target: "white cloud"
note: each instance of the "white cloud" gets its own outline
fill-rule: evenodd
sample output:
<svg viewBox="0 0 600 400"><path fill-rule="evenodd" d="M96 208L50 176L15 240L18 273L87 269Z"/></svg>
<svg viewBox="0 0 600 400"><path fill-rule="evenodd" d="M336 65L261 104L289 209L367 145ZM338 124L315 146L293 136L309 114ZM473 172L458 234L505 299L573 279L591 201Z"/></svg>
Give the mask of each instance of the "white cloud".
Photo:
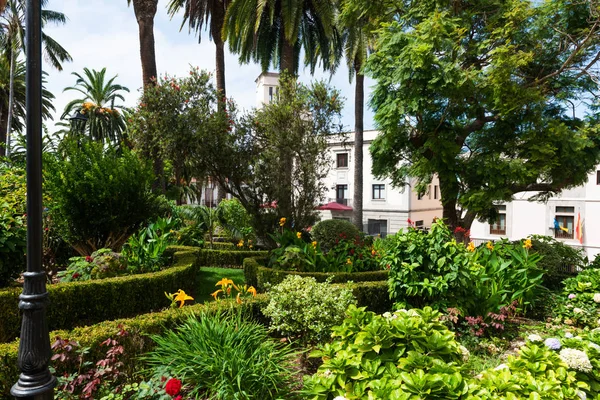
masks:
<svg viewBox="0 0 600 400"><path fill-rule="evenodd" d="M132 7L127 7L127 0L108 0L100 1L78 0L49 0L47 8L65 13L68 18L67 24L63 26L46 28L46 32L66 48L73 57L74 62L64 64L62 73L49 67L45 68L49 74L47 87L55 96L56 122L67 103L74 98L75 92L63 92L64 87L75 85L75 78L70 72L82 73L84 67L98 70L106 66L108 77L119 75L115 82L130 88L130 93L126 95L126 105L134 106L138 98L142 79L139 49L138 27ZM215 48L205 31L200 45L196 36L189 34L186 26L180 33L181 18L177 16L171 21L167 14L165 1L161 0L155 22L155 50L159 74L167 73L171 76L182 76L188 73L190 64L214 72ZM260 72L260 66L253 64L239 66L236 55L226 53L226 84L228 97L233 97L241 109L249 109L255 105L255 79ZM354 101L354 86L348 82L347 68L343 67L330 80L331 84L341 90L346 100L343 116L343 123L349 129L353 129ZM372 113L366 110L365 117L365 128L373 128ZM308 69L301 72L301 81L308 82L311 78ZM316 73L315 78L330 79L326 73ZM367 87L373 83L367 80Z"/></svg>

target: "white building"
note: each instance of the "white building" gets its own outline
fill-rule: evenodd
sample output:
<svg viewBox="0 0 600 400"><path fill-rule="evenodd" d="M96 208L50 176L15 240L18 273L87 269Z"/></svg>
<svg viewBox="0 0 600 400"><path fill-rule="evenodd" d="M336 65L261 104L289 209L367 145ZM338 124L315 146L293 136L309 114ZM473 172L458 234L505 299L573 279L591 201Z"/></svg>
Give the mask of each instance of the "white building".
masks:
<svg viewBox="0 0 600 400"><path fill-rule="evenodd" d="M377 135L378 131L364 131L363 154L363 230L371 234L382 234L395 233L400 229L409 225L409 219L414 226L427 228L431 226L433 219L442 216L442 207L440 199L439 183L436 178L431 184L428 193L420 197L408 187L403 190L393 189L389 179L377 179L371 174L372 161L369 149L370 145ZM321 219L329 219L336 218L350 220L352 215L354 184L354 138L352 133L344 136L334 136L329 140L330 144L329 148L332 164L325 183L328 190L324 204L324 208L335 208L321 211ZM257 87L257 99L258 107L273 100L278 94L278 85L279 73L263 73L256 79ZM348 210L338 210L341 208L348 208Z"/></svg>
<svg viewBox="0 0 600 400"><path fill-rule="evenodd" d="M589 259L593 260L600 251L600 225L597 220L600 215L600 165L597 170L589 174L587 183L573 189L563 191L560 195L549 199L547 203L531 202L527 200L535 193L527 192L517 194L513 201L498 206L500 215L495 224L483 223L475 221L471 229L471 237L476 241L506 238L513 240L518 240L533 234L551 236L571 246L584 249ZM577 239L575 230L579 216L581 218L583 235L581 244ZM555 218L559 226L567 230L555 229Z"/></svg>

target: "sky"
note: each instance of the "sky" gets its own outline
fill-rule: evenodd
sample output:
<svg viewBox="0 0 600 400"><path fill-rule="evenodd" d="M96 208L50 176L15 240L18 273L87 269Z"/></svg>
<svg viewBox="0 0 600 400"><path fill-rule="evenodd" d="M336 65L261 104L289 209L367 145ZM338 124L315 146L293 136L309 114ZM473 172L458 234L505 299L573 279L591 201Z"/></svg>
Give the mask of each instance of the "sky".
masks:
<svg viewBox="0 0 600 400"><path fill-rule="evenodd" d="M46 9L65 13L68 22L61 26L46 26L45 32L60 43L73 56L73 62L65 63L60 72L47 65L43 68L49 73L47 87L56 97L54 104L56 111L54 121L48 121L47 125L51 132L68 102L78 97L75 91L62 92L65 87L74 86L76 79L72 72L83 73L83 67L100 70L106 66L108 78L118 74L115 82L129 88L130 92L125 94L125 106L134 106L139 98L142 81L142 73L139 51L138 27L132 6L128 8L126 0L49 0ZM207 32L203 32L200 44L195 33L189 33L187 26L180 31L182 16L178 15L171 20L166 11L168 0L159 0L154 30L157 67L159 75L184 76L189 73L190 66L214 72L215 64L215 47L208 37ZM228 97L233 98L241 109L249 110L256 105L256 89L255 80L262 70L258 64L239 65L237 55L226 53L226 88ZM347 68L344 63L334 75L317 73L311 78L309 68L300 71L300 81L307 83L314 79L324 79L341 91L346 103L341 116L345 131L352 131L354 126L354 85L350 82ZM365 109L364 129L373 129L373 118L371 110ZM365 83L366 100L370 94L374 82L366 78Z"/></svg>

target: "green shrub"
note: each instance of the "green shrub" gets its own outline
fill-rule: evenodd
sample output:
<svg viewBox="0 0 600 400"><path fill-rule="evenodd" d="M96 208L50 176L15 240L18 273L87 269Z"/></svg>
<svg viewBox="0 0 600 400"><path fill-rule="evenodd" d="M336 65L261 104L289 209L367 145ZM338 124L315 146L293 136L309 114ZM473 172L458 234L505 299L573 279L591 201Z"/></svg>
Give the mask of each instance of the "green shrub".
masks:
<svg viewBox="0 0 600 400"><path fill-rule="evenodd" d="M126 261L119 253L115 253L110 249L101 249L94 252L91 256L79 257L71 257L69 266L64 270L59 272L57 275L62 282L83 281L94 279L102 279L122 275L126 273Z"/></svg>
<svg viewBox="0 0 600 400"><path fill-rule="evenodd" d="M82 255L89 255L99 248L111 248L117 252L129 236L146 223L160 214L164 205L151 190L154 177L150 166L143 162L133 153L126 148L119 150L111 147L105 148L101 143L83 142L79 143L68 141L64 143L63 152L54 157L48 156L45 165L45 187L52 199L50 214L59 235Z"/></svg>
<svg viewBox="0 0 600 400"><path fill-rule="evenodd" d="M600 302L600 269L594 268L587 268L574 277L564 280L564 288L557 300L558 306L556 310L556 322L561 322L570 325L595 328L599 326Z"/></svg>
<svg viewBox="0 0 600 400"><path fill-rule="evenodd" d="M332 219L330 220L325 220L321 221L312 228L311 235L313 239L318 242L325 251L327 251L335 246L340 239L353 239L361 235L357 227L348 221L336 219Z"/></svg>
<svg viewBox="0 0 600 400"><path fill-rule="evenodd" d="M312 353L312 357L321 357L323 361L316 374L306 379L304 389L307 399L330 399L337 396L352 398L387 399L458 399L468 388L466 381L461 375L458 363L463 357L460 345L454 340L454 334L439 321L440 313L429 308L398 311L380 316L351 305L347 311L347 317L340 326L333 328L333 342Z"/></svg>
<svg viewBox="0 0 600 400"><path fill-rule="evenodd" d="M174 228L176 223L172 218L158 218L157 220L130 237L123 247L122 253L127 263L127 270L131 273L137 273L154 272L159 270L168 262L168 257L164 254L167 247L175 241L172 228Z"/></svg>
<svg viewBox="0 0 600 400"><path fill-rule="evenodd" d="M260 295L239 305L224 301L218 303L200 304L140 315L134 318L105 321L95 325L74 328L70 331L60 330L50 332L51 343L57 336L79 342L80 346L89 348L89 359L103 359L106 353L106 348L101 345L105 340L112 337L122 329L128 332L127 336L121 337L120 341L124 349L123 370L128 371L128 376L133 376L135 372L141 372L146 366L140 362L139 357L153 349L155 343L151 340L150 335L160 334L183 323L192 315L196 315L202 312L215 313L221 313L234 307L244 313L260 318L260 309L266 301L264 296ZM17 381L19 374L17 359L19 341L9 343L0 343L0 394L0 398L10 398L10 388Z"/></svg>
<svg viewBox="0 0 600 400"><path fill-rule="evenodd" d="M191 398L247 399L259 399L290 398L292 381L292 364L295 356L290 347L281 345L270 339L266 328L258 323L244 320L240 315L226 314L202 313L189 319L175 330L152 337L156 344L155 349L142 358L152 370L155 377L174 377L181 380L187 396Z"/></svg>
<svg viewBox="0 0 600 400"><path fill-rule="evenodd" d="M270 302L263 310L263 314L271 319L269 330L278 332L288 337L292 337L304 343L317 343L328 338L333 326L340 323L344 317L344 312L349 305L356 303L350 287L331 286L329 282L319 283L312 277L303 277L293 275L288 277L269 291Z"/></svg>
<svg viewBox="0 0 600 400"><path fill-rule="evenodd" d="M242 266L245 258L254 256L263 257L267 256L267 251L254 251L248 250L244 251L230 250L220 250L202 249L198 251L198 264L202 266L215 266L238 267Z"/></svg>
<svg viewBox="0 0 600 400"><path fill-rule="evenodd" d="M47 309L49 329L69 329L75 326L126 317L167 307L169 302L163 293L172 293L182 289L193 296L197 285L199 267L195 253L191 252L175 254L173 267L154 273L143 274L80 282L61 283L47 286L50 302ZM0 290L0 341L5 342L13 339L19 335L20 323L19 311L17 305L20 288Z"/></svg>
<svg viewBox="0 0 600 400"><path fill-rule="evenodd" d="M381 258L382 265L390 269L390 296L401 306L421 307L427 305L437 308L455 307L461 310L462 315L486 319L499 312L501 308L509 306L516 302L522 311L529 307L541 290L542 271L536 266L540 257L536 254L530 254L523 244L511 244L505 241L476 248L471 244L467 247L456 242L448 227L441 220L433 224L429 232L410 228L386 240L385 249Z"/></svg>
<svg viewBox="0 0 600 400"><path fill-rule="evenodd" d="M542 256L541 260L538 262L538 266L545 271L544 279L543 281L545 286L550 289L560 289L564 280L576 274L578 269L584 268L586 263L586 257L584 251L565 244L549 236L534 235L531 237L532 243L532 250Z"/></svg>
<svg viewBox="0 0 600 400"><path fill-rule="evenodd" d="M393 302L389 296L387 281L365 281L363 282L355 282L351 284L353 296L355 297L357 306L361 307L365 307L368 311L372 311L376 313L383 313L393 309Z"/></svg>
<svg viewBox="0 0 600 400"><path fill-rule="evenodd" d="M0 165L0 288L8 285L25 269L26 235L26 219L24 215L26 207L26 184L25 173L22 169L10 168Z"/></svg>
<svg viewBox="0 0 600 400"><path fill-rule="evenodd" d="M218 207L220 210L220 223L226 234L229 238L235 241L244 240L244 241L255 240L255 236L251 224L252 220L250 216L239 200L235 199L224 200L219 203Z"/></svg>

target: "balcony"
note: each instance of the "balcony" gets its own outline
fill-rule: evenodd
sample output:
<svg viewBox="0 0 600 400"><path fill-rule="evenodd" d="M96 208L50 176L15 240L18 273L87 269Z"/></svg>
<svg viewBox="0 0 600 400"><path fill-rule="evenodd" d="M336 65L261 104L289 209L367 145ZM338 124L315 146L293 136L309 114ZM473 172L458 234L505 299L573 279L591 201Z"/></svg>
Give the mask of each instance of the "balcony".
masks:
<svg viewBox="0 0 600 400"><path fill-rule="evenodd" d="M343 205L352 207L352 199L344 198L328 198L327 201L327 203L335 202Z"/></svg>

